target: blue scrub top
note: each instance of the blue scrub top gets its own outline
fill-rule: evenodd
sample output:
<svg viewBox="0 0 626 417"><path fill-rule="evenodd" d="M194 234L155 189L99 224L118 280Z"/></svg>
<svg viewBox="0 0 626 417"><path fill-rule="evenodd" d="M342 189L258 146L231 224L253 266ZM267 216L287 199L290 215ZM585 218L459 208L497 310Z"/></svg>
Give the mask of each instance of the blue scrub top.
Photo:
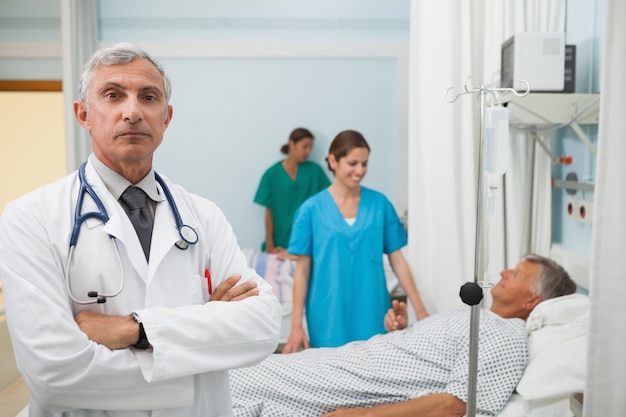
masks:
<svg viewBox="0 0 626 417"><path fill-rule="evenodd" d="M354 224L350 226L343 217L328 190L324 190L305 201L296 214L294 222L288 252L292 254L312 256L312 263L305 309L311 347L334 347L356 340L364 340L376 334L384 333L384 316L391 305L383 267L383 254L388 254L400 249L407 244L407 235L393 206L384 195L362 186L359 206Z"/></svg>

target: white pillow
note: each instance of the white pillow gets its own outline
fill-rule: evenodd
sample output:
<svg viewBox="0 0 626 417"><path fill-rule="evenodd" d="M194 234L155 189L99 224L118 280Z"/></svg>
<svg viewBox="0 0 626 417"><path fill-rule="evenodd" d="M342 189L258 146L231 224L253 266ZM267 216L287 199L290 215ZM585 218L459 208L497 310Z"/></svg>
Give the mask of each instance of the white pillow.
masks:
<svg viewBox="0 0 626 417"><path fill-rule="evenodd" d="M529 335L529 362L517 387L517 393L528 400L543 400L566 396L584 390L586 367L586 361L589 309L589 300L587 296L580 294L572 294L547 300L538 304L528 317L526 324L526 328Z"/></svg>

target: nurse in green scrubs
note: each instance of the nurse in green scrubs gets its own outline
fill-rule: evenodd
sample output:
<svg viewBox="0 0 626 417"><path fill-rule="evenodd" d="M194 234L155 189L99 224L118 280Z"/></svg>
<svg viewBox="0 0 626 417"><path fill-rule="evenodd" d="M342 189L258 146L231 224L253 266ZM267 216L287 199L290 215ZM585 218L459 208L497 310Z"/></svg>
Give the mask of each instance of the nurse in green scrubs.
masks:
<svg viewBox="0 0 626 417"><path fill-rule="evenodd" d="M330 185L330 181L320 165L308 160L314 141L314 136L310 131L304 128L297 128L291 132L288 143L281 146L281 152L287 156L266 170L261 179L253 202L266 207L265 226L266 238L261 247L263 251L277 254L283 259L287 257L286 249L289 243L293 218L296 211L305 200Z"/></svg>

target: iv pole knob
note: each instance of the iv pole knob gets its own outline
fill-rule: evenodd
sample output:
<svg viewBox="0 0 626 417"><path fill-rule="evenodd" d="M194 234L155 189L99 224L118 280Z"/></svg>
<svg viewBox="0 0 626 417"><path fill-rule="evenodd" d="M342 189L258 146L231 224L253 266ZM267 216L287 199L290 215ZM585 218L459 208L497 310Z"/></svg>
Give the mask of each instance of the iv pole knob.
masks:
<svg viewBox="0 0 626 417"><path fill-rule="evenodd" d="M472 282L468 282L461 286L459 295L464 303L471 306L479 304L483 298L483 291L481 287L476 283Z"/></svg>

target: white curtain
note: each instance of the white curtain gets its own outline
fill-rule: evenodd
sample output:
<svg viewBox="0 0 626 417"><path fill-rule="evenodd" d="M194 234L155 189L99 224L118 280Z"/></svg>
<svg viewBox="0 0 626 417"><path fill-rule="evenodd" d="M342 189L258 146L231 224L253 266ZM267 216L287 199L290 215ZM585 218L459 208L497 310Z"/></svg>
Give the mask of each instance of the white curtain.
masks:
<svg viewBox="0 0 626 417"><path fill-rule="evenodd" d="M471 13L470 2L450 0L428 1L414 0L411 5L410 68L409 93L409 213L408 217L409 237L408 259L426 307L432 313L459 303L458 290L462 283L473 280L475 188L475 143L473 137L472 98L464 97L451 105L444 98L445 91L451 86L462 87L464 81L471 73Z"/></svg>
<svg viewBox="0 0 626 417"><path fill-rule="evenodd" d="M492 227L496 233L489 238L489 268L488 273L497 275L500 270L514 266L525 253L533 252L548 256L550 252L551 232L551 158L534 140L541 140L549 145L551 132L523 133L511 129L508 142L507 157L508 165L500 197L504 199L504 208L499 217L494 218ZM475 3L480 10L477 14L484 17L481 23L483 39L482 73L484 84L499 84L500 48L503 42L518 32L565 32L566 0L541 1L497 0L488 0Z"/></svg>
<svg viewBox="0 0 626 417"><path fill-rule="evenodd" d="M463 2L452 0L426 1L414 0L411 5L409 108L409 241L408 256L419 289L430 312L438 312L460 303L458 291L463 282L474 281L475 220L478 147L480 135L478 128L479 101L477 96L465 95L452 104L444 100L444 94L450 86L460 93L468 76L474 86L498 84L494 76L500 69L500 45L514 33L520 31L564 31L565 0L544 1L486 0ZM506 176L506 241L492 242L488 249L490 261L499 253L500 259L490 264L494 273L505 267L513 266L525 252L532 251L548 255L550 245L550 158L526 135L510 135L509 164ZM506 246L506 259L502 259L505 254L500 246Z"/></svg>
<svg viewBox="0 0 626 417"><path fill-rule="evenodd" d="M622 0L607 0L602 67L599 133L594 204L590 293L591 301L590 333L587 377L583 409L584 416L623 416L626 409L626 356L623 351L626 340L626 281L624 277L626 269L626 193L624 189L624 179L626 175L626 141L624 137L624 119L626 112L624 101L626 94L626 30L624 26L626 19L626 3Z"/></svg>
<svg viewBox="0 0 626 417"><path fill-rule="evenodd" d="M98 15L97 0L61 0L62 51L63 71L63 88L65 111L66 141L66 166L67 172L75 171L91 152L91 143L89 135L75 120L73 110L73 103L78 97L78 84L82 71L83 66L99 45Z"/></svg>

